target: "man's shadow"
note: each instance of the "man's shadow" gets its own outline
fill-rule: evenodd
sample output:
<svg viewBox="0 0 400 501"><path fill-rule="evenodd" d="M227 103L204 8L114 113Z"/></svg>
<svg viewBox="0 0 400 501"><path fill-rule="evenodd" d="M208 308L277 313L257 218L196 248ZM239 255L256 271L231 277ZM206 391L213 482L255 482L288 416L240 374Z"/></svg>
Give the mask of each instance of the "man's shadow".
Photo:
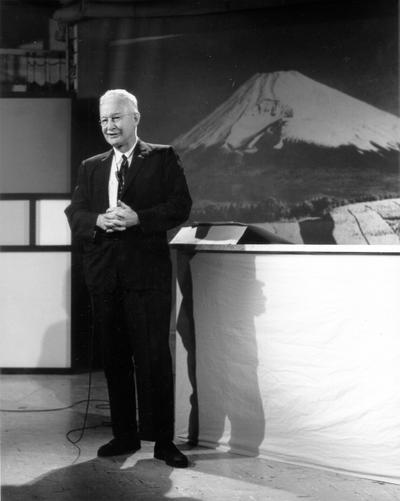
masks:
<svg viewBox="0 0 400 501"><path fill-rule="evenodd" d="M180 251L177 255L177 277L181 300L178 310L177 323L177 333L182 343L184 356L178 352L177 367L177 433L183 430L190 442L214 447L220 444L229 446L231 451L257 456L265 435L265 419L257 373L258 359L255 318L265 312L265 299L262 289L262 283L256 280L255 255L231 253L195 253ZM180 409L185 409L185 399L191 401L186 417Z"/></svg>
<svg viewBox="0 0 400 501"><path fill-rule="evenodd" d="M149 500L156 499L160 501L170 499L166 496L173 486L170 477L173 469L152 459L141 459L129 467L130 460L128 456L121 456L113 459L94 459L55 470L39 477L33 481L20 486L8 485L2 487L2 499L9 501L17 501L62 499L70 501L115 501ZM175 499L182 501L199 501L195 498L184 496Z"/></svg>

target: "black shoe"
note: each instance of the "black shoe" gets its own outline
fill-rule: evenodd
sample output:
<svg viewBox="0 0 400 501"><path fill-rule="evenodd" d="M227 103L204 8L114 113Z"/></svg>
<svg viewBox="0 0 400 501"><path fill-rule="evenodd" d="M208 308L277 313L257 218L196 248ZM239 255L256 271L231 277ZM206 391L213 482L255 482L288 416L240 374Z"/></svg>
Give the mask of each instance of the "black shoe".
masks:
<svg viewBox="0 0 400 501"><path fill-rule="evenodd" d="M154 457L157 459L164 460L167 465L178 468L186 468L188 465L188 460L186 456L179 451L175 445L171 442L156 442L154 450Z"/></svg>
<svg viewBox="0 0 400 501"><path fill-rule="evenodd" d="M114 438L109 442L100 447L97 452L97 457L106 457L120 455L132 454L141 448L140 441L137 439L128 439Z"/></svg>

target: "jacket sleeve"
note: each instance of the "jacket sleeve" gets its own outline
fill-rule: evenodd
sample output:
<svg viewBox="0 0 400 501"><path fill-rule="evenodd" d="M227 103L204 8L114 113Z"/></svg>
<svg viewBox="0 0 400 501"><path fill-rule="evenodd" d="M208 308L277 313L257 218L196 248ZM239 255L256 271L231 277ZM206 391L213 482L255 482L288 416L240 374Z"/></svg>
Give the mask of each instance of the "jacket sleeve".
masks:
<svg viewBox="0 0 400 501"><path fill-rule="evenodd" d="M71 229L73 238L79 241L93 241L96 234L96 223L98 214L90 210L88 187L87 170L86 163L83 161L79 168L77 184L72 195L71 203L65 210L66 215Z"/></svg>
<svg viewBox="0 0 400 501"><path fill-rule="evenodd" d="M150 208L137 211L142 231L146 233L164 231L168 230L180 225L188 219L192 204L192 200L189 191L181 162L178 155L172 147L168 147L166 151L164 160L165 164L164 166L166 175L166 198L164 202Z"/></svg>

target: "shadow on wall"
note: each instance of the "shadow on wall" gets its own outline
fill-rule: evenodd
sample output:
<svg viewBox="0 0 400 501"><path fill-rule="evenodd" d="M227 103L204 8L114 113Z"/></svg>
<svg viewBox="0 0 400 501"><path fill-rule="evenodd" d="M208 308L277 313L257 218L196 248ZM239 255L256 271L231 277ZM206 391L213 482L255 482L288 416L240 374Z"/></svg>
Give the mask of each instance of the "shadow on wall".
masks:
<svg viewBox="0 0 400 501"><path fill-rule="evenodd" d="M189 400L190 408L187 425L187 438L190 444L197 444L199 439L199 416L196 369L196 335L193 308L193 286L190 265L190 261L195 254L176 251L176 261L177 265L176 270L177 281L182 297L181 303L177 317L176 326L176 336L180 336L186 355L186 359L187 373L190 386L190 390ZM175 374L177 379L177 354L175 349ZM185 402L177 402L177 406L185 406ZM175 416L175 421L179 417Z"/></svg>
<svg viewBox="0 0 400 501"><path fill-rule="evenodd" d="M231 253L202 253L194 254L178 252L178 283L182 296L177 322L177 334L181 338L186 357L188 379L177 370L177 395L179 399L190 398L189 414L185 417L181 411L176 417L178 430L186 429L188 438L191 443L199 442L208 446L229 445L231 451L253 455L257 455L265 434L265 418L257 375L258 361L255 318L265 312L265 301L261 282L256 280L254 256ZM185 406L185 402L178 401L178 409ZM187 379L189 387L182 389Z"/></svg>

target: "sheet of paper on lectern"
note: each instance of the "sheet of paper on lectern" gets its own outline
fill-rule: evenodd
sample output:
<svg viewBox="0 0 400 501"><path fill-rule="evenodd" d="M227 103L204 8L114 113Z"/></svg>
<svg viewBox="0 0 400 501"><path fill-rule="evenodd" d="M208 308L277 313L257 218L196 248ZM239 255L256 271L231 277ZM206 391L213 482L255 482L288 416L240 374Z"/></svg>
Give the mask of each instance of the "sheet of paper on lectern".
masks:
<svg viewBox="0 0 400 501"><path fill-rule="evenodd" d="M175 244L188 245L200 245L219 244L234 245L238 242L245 232L247 227L244 225L212 225L208 226L182 227L170 242L170 244L177 245Z"/></svg>

